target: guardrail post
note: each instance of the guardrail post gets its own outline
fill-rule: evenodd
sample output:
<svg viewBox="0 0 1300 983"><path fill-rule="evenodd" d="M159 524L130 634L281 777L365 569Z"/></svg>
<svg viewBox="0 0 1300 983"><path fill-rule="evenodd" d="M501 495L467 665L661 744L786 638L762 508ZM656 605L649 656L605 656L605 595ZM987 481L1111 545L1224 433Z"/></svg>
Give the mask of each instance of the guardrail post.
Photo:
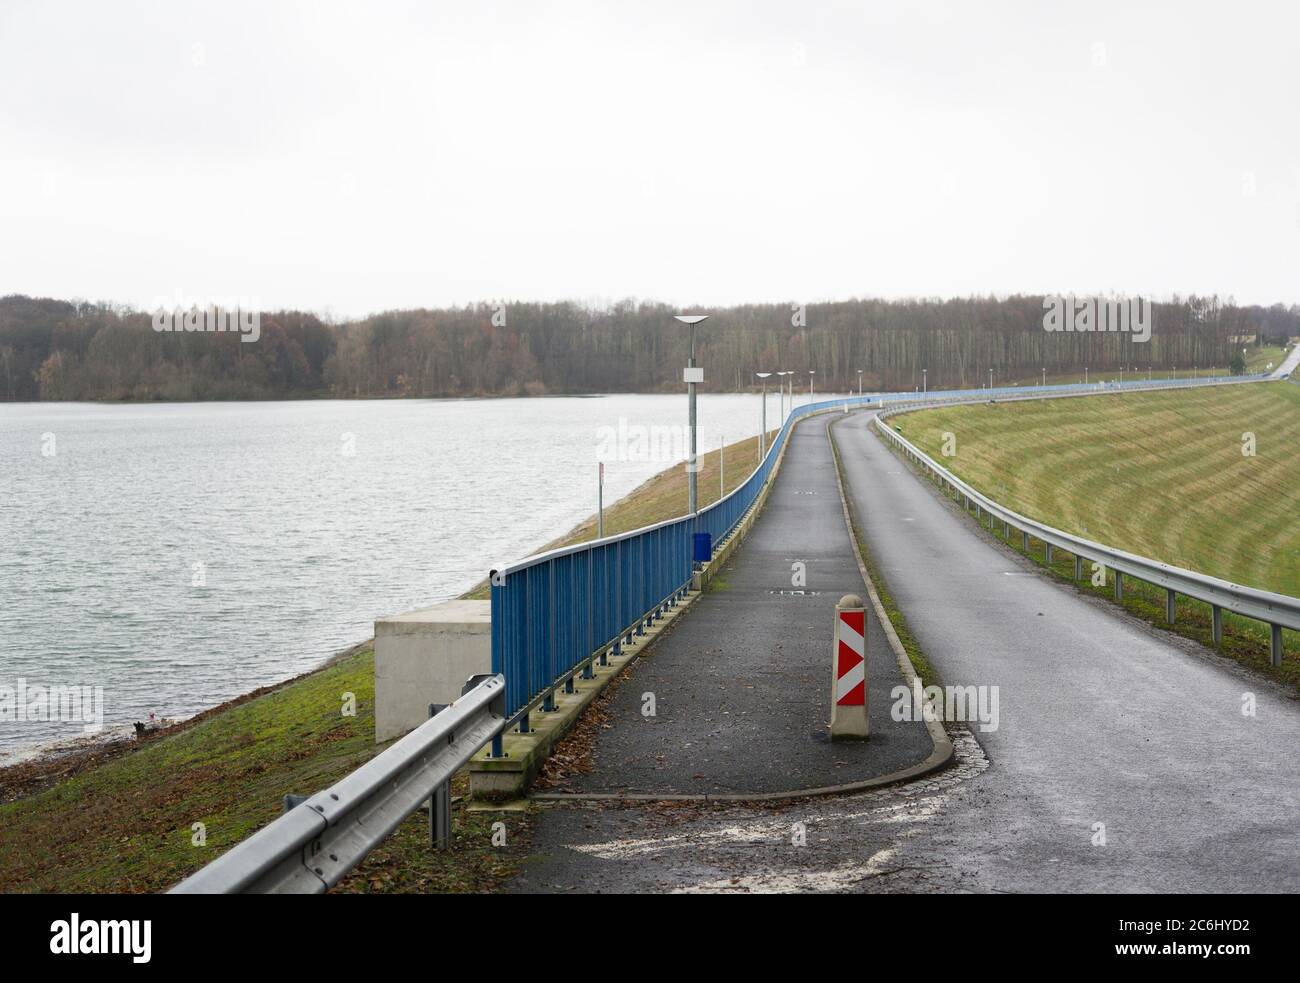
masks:
<svg viewBox="0 0 1300 983"><path fill-rule="evenodd" d="M449 849L451 842L451 804L450 781L446 781L437 787L429 802L429 820L430 838L433 848L441 850ZM429 717L431 718L447 708L446 704L429 704Z"/></svg>
<svg viewBox="0 0 1300 983"><path fill-rule="evenodd" d="M1166 606L1166 617L1167 623L1172 624L1175 622L1176 605L1176 592L1172 589L1167 589Z"/></svg>
<svg viewBox="0 0 1300 983"><path fill-rule="evenodd" d="M290 793L283 796L282 801L282 813L287 813L292 809L304 802L308 800L310 796L294 794Z"/></svg>
<svg viewBox="0 0 1300 983"><path fill-rule="evenodd" d="M1074 577L1075 581L1082 579L1082 568L1083 558L1076 554L1074 560Z"/></svg>
<svg viewBox="0 0 1300 983"><path fill-rule="evenodd" d="M868 684L865 640L866 618L865 606L857 595L849 594L843 596L837 604L833 629L832 690L830 733L832 740L843 738L866 738L869 734L867 699Z"/></svg>
<svg viewBox="0 0 1300 983"><path fill-rule="evenodd" d="M1212 638L1213 644L1216 648L1221 646L1222 642L1222 609L1217 605L1212 605Z"/></svg>
<svg viewBox="0 0 1300 983"><path fill-rule="evenodd" d="M1022 548L1025 553L1029 553L1029 536L1028 532L1022 530Z"/></svg>
<svg viewBox="0 0 1300 983"><path fill-rule="evenodd" d="M1050 566L1053 559L1053 546L1049 543L1045 543L1045 561L1046 565Z"/></svg>
<svg viewBox="0 0 1300 983"><path fill-rule="evenodd" d="M1123 574L1118 570L1114 570L1114 596L1116 601L1123 601Z"/></svg>
<svg viewBox="0 0 1300 983"><path fill-rule="evenodd" d="M1003 537L1005 540L1009 540L1010 534L1010 528L1008 522L1004 521L1003 526Z"/></svg>
<svg viewBox="0 0 1300 983"><path fill-rule="evenodd" d="M1280 668L1282 664L1283 649L1282 630L1281 625L1275 624L1271 624L1271 665L1275 668Z"/></svg>

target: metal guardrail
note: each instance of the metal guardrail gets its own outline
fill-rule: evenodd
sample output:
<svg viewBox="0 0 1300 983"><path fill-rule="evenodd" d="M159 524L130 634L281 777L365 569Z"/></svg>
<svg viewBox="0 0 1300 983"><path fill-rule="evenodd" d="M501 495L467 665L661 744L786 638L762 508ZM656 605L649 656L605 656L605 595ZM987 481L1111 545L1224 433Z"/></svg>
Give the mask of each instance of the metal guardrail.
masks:
<svg viewBox="0 0 1300 983"><path fill-rule="evenodd" d="M463 695L406 736L326 790L309 797L173 888L170 893L321 893L334 886L425 801L431 801L430 819L431 835L436 845L446 846L450 837L450 778L505 725L505 680L498 675L475 676L466 683Z"/></svg>
<svg viewBox="0 0 1300 983"><path fill-rule="evenodd" d="M1214 644L1221 643L1223 609L1270 625L1271 661L1275 667L1282 663L1282 627L1300 630L1300 599L1237 584L1127 552L1079 537L1016 513L971 487L888 425L886 420L896 413L959 402L987 401L991 396L987 390L979 397L960 399L942 398L887 409L875 417L875 428L915 464L930 472L937 481L965 499L966 509L973 503L981 515L986 511L993 521L1002 521L1006 533L1011 526L1021 531L1026 550L1029 536L1076 556L1075 577L1080 578L1082 560L1097 562L1115 572L1116 598L1122 598L1125 575L1166 589L1166 620L1174 622L1176 596L1180 594L1211 605ZM1260 381L1261 377L1237 377L1232 379L1200 380L1201 385ZM1138 388L1169 388L1173 386L1147 384ZM1083 395L1062 392L1058 395Z"/></svg>

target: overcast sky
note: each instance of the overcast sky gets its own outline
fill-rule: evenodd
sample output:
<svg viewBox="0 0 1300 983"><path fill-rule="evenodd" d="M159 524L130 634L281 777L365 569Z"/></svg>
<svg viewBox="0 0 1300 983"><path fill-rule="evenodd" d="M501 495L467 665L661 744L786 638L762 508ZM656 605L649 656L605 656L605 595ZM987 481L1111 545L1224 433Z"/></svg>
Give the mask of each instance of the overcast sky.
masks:
<svg viewBox="0 0 1300 983"><path fill-rule="evenodd" d="M382 309L505 299L652 299L702 307L739 302L1031 292L1214 293L1256 303L1300 302L1300 8L1290 3L729 3L357 2L0 2L0 292L110 300L150 307L160 298L245 300L348 317Z"/></svg>

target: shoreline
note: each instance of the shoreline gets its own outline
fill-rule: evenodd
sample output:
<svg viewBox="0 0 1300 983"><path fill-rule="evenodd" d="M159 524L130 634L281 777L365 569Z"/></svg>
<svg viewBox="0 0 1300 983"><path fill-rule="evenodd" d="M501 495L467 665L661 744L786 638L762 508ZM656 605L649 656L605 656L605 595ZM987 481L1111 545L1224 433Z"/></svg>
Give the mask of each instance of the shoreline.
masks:
<svg viewBox="0 0 1300 983"><path fill-rule="evenodd" d="M254 689L194 713L184 718L167 717L173 722L150 733L143 739L137 738L131 725L108 727L96 734L56 738L0 752L0 805L38 793L90 768L120 756L160 738L181 732L213 716L321 671L374 644L371 638L335 652L314 667L296 675Z"/></svg>

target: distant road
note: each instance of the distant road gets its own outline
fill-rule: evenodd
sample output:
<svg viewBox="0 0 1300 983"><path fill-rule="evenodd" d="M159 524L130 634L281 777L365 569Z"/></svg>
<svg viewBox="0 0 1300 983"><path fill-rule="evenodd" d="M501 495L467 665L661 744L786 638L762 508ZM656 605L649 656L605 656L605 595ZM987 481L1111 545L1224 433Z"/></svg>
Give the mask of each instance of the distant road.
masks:
<svg viewBox="0 0 1300 983"><path fill-rule="evenodd" d="M1284 375L1292 374L1300 363L1300 344L1296 344L1291 350L1280 366L1273 373L1273 378L1280 378Z"/></svg>
<svg viewBox="0 0 1300 983"><path fill-rule="evenodd" d="M976 735L992 764L988 771L971 781L965 795L900 836L894 861L967 872L964 889L1022 891L1297 891L1300 879L1300 705L1284 691L1194 644L1159 631L1098 600L1037 574L1031 565L980 534L954 505L908 470L869 430L874 412L855 414L835 426L850 495L883 578L944 683L1000 687L1000 729ZM1242 716L1243 698L1254 693L1257 716ZM1092 844L1104 823L1105 846Z"/></svg>

